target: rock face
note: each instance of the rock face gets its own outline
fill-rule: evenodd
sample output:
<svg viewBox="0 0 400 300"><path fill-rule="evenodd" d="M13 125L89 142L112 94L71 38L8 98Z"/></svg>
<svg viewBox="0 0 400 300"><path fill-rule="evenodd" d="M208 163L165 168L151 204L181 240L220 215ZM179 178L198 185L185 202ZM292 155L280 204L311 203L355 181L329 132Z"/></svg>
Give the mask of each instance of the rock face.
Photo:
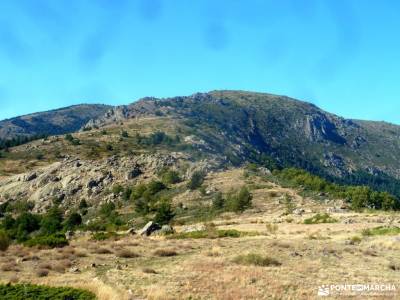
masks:
<svg viewBox="0 0 400 300"><path fill-rule="evenodd" d="M112 187L117 184L125 185L130 184L135 184L136 180L141 180L144 175L151 177L164 167L173 165L179 161L187 159L186 155L181 153L162 154L157 153L153 154L146 154L130 157L113 157L97 161L90 161L68 158L61 162L57 162L45 167L36 170L27 174L17 175L0 179L0 204L9 201L23 199L34 202L34 212L42 212L47 210L56 198L61 204L67 208L71 205L77 204L81 199L85 199L93 205L106 201L114 201L115 195L106 193L107 189L111 190Z"/></svg>

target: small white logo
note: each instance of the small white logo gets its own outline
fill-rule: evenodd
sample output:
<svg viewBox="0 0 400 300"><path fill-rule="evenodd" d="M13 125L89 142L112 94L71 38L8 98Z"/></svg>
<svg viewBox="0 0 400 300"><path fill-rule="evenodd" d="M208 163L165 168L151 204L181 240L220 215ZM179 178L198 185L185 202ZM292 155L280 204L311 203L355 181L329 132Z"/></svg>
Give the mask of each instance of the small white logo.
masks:
<svg viewBox="0 0 400 300"><path fill-rule="evenodd" d="M330 289L328 285L323 285L318 287L318 296L329 296L330 292Z"/></svg>

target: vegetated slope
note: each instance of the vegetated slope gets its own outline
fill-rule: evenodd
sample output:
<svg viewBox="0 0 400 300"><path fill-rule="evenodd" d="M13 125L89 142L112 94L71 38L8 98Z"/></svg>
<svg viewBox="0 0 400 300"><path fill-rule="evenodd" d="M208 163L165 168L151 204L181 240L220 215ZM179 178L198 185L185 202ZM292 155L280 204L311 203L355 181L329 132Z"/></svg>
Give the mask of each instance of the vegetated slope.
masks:
<svg viewBox="0 0 400 300"><path fill-rule="evenodd" d="M10 140L14 138L29 137L44 135L51 135L62 134L77 131L86 123L91 119L104 115L107 110L111 108L110 106L93 104L82 104L45 112L35 113L0 121L0 140Z"/></svg>
<svg viewBox="0 0 400 300"><path fill-rule="evenodd" d="M345 119L326 112L311 104L286 97L268 94L236 91L214 91L209 93L196 94L188 97L177 97L164 99L146 98L130 105L113 108L102 117L90 121L87 126L103 126L146 115L159 116L168 116L182 121L191 128L191 134L202 142L205 150L222 156L235 165L248 161L265 163L269 166L275 163L280 166L296 166L338 182L348 183L367 184L379 189L385 189L400 196L399 178L400 174L400 158L397 154L400 149L400 126L379 122L362 121Z"/></svg>

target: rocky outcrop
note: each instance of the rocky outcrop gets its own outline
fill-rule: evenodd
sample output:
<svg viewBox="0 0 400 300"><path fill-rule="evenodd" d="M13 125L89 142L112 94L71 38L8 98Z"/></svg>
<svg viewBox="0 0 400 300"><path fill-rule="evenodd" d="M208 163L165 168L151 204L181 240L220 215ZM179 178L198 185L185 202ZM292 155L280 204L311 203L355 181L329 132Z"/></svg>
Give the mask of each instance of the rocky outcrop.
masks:
<svg viewBox="0 0 400 300"><path fill-rule="evenodd" d="M112 201L119 195L114 195L107 192L116 184L127 185L133 185L137 181L144 180L148 177L152 177L163 168L177 164L179 161L187 159L187 155L180 153L174 153L166 154L156 153L154 154L142 154L137 156L125 157L114 156L109 158L97 161L93 161L81 160L73 158L67 158L63 161L54 163L46 167L40 168L31 173L17 175L5 178L0 180L0 204L7 201L26 200L34 203L34 211L39 212L43 212L51 206L55 199L67 208L78 203L81 199L85 199L95 205L103 201Z"/></svg>

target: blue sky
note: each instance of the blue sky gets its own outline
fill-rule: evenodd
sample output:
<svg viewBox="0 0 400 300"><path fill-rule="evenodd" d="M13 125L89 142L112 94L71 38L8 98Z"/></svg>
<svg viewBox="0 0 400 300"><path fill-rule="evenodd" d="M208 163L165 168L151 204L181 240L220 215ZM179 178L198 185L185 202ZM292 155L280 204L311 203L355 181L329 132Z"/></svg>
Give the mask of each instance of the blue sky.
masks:
<svg viewBox="0 0 400 300"><path fill-rule="evenodd" d="M238 89L282 94L312 102L326 110L350 118L382 120L400 124L399 78L400 60L400 2L395 0L367 1L357 0L106 0L0 0L0 119L80 103L126 104L145 96L165 97L219 89Z"/></svg>

